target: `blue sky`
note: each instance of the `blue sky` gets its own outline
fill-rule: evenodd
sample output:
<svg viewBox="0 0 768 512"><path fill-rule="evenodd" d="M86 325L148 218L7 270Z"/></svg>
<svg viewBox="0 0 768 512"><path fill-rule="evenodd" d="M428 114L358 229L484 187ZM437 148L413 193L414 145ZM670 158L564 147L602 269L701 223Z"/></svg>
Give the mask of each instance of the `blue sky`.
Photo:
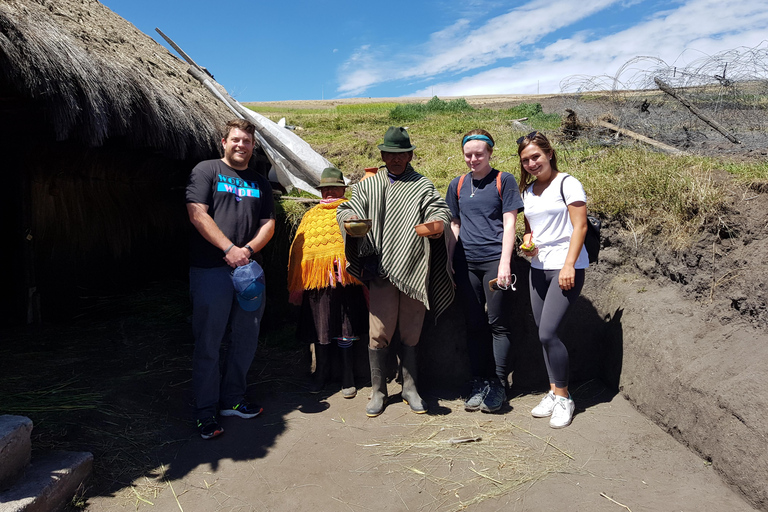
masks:
<svg viewBox="0 0 768 512"><path fill-rule="evenodd" d="M626 62L637 56L649 56L680 68L703 57L739 47L756 47L768 39L768 0L666 0L559 0L520 2L485 0L440 0L373 2L341 0L324 3L316 0L224 3L202 0L102 0L106 6L167 47L154 28L160 28L241 102L325 99L348 97L463 96L482 94L527 94L560 92L565 77L614 75Z"/></svg>

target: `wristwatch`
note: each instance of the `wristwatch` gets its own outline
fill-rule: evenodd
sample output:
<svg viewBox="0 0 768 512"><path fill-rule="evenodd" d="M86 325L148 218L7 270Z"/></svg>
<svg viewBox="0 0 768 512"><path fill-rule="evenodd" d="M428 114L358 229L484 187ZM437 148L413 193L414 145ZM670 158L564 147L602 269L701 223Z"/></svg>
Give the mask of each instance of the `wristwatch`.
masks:
<svg viewBox="0 0 768 512"><path fill-rule="evenodd" d="M254 254L254 250L250 247L251 246L247 244L243 247L247 249L250 253L252 255Z"/></svg>

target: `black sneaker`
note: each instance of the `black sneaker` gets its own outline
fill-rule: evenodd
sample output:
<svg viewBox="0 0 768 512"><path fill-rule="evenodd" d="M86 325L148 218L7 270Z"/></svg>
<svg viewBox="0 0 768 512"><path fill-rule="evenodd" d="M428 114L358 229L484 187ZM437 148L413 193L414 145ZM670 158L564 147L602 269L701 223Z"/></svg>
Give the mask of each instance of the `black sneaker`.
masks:
<svg viewBox="0 0 768 512"><path fill-rule="evenodd" d="M224 430L218 423L214 417L204 419L196 421L201 437L206 440L211 439L220 435L223 434Z"/></svg>
<svg viewBox="0 0 768 512"><path fill-rule="evenodd" d="M222 416L237 416L241 418L248 419L258 416L263 410L263 408L254 404L249 404L244 401L242 401L237 404L229 408L221 409L219 414Z"/></svg>
<svg viewBox="0 0 768 512"><path fill-rule="evenodd" d="M490 386L488 381L476 378L472 381L472 389L469 397L464 404L465 410L470 411L474 411L478 410L485 399L490 390Z"/></svg>
<svg viewBox="0 0 768 512"><path fill-rule="evenodd" d="M507 399L504 386L497 382L492 381L488 392L479 407L482 412L487 412L489 413L498 411Z"/></svg>

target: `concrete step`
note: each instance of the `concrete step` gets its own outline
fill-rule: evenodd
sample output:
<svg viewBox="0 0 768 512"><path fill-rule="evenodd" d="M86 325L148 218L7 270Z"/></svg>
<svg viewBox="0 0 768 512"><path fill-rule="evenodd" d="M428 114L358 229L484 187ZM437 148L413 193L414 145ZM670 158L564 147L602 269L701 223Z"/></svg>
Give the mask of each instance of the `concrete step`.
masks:
<svg viewBox="0 0 768 512"><path fill-rule="evenodd" d="M60 452L51 452L51 453L35 458L15 485L5 492L0 493L0 512L49 512L61 510L72 499L81 483L91 474L93 455L87 452Z"/></svg>
<svg viewBox="0 0 768 512"><path fill-rule="evenodd" d="M34 425L30 419L22 416L8 415L0 415L0 491L8 489L21 474L30 462L31 454L31 432Z"/></svg>

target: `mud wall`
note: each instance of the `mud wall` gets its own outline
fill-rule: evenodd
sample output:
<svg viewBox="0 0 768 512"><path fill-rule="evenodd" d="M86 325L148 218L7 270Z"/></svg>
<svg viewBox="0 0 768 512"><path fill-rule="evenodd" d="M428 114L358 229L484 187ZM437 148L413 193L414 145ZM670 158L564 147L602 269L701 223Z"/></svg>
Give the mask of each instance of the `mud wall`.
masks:
<svg viewBox="0 0 768 512"><path fill-rule="evenodd" d="M764 412L768 406L768 393L765 389L765 377L768 373L768 337L747 322L722 324L718 320L718 312L708 305L685 299L673 283L651 280L633 273L615 273L611 275L596 275L589 295L595 310L605 317L603 350L622 351L622 365L618 382L621 392L644 414L698 454L759 509L768 511L768 427L764 419Z"/></svg>
<svg viewBox="0 0 768 512"><path fill-rule="evenodd" d="M768 425L764 420L764 411L768 410L768 393L765 389L765 377L768 373L768 336L747 321L721 323L720 304L709 305L686 298L678 285L670 281L645 277L627 267L615 267L608 264L588 271L586 284L579 302L571 309L561 325L560 334L571 354L571 389L594 378L619 391L640 411L697 454L760 510L768 510ZM466 393L466 379L470 378L461 308L455 303L436 324L429 315L425 324L420 350L423 381L437 396ZM518 287L516 304L511 313L518 328L513 353L511 380L516 391L543 390L548 388L541 350L536 334L526 285ZM518 262L518 277L526 284L528 267Z"/></svg>
<svg viewBox="0 0 768 512"><path fill-rule="evenodd" d="M571 359L571 381L577 385L593 379L600 379L614 389L618 389L618 375L621 371L620 348L609 342L606 333L611 327L611 321L602 318L592 304L590 296L597 291L587 278L584 292L563 320L559 332L561 338L568 348ZM421 373L424 384L438 390L457 393L468 392L465 388L470 376L469 361L463 311L459 301L455 300L449 309L436 320L428 311L420 343ZM541 347L531 310L528 285L529 265L525 259L516 258L517 291L512 292L515 298L508 313L512 317L515 328L509 371L509 380L513 388L522 392L548 390L549 385Z"/></svg>

